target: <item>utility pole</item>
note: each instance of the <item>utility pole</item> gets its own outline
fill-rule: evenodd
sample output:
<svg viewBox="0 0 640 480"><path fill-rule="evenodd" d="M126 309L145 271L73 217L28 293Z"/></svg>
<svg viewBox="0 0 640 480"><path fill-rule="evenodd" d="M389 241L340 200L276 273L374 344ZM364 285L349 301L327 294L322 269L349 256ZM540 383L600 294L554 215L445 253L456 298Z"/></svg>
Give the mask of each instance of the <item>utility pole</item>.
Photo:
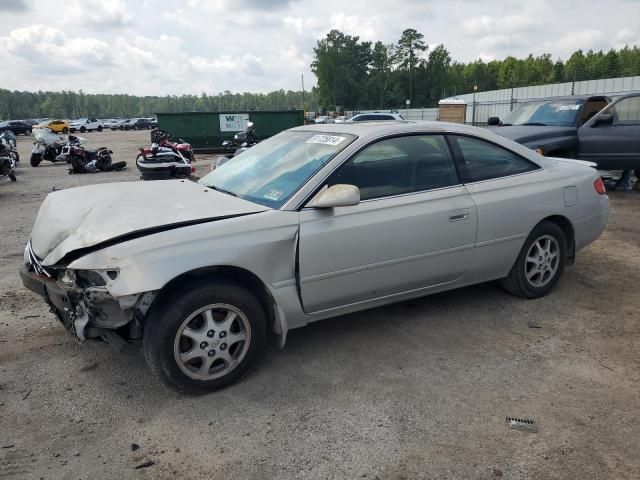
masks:
<svg viewBox="0 0 640 480"><path fill-rule="evenodd" d="M304 76L302 73L301 77L302 85L302 106L303 112L306 112L305 105L305 97L304 80Z"/></svg>
<svg viewBox="0 0 640 480"><path fill-rule="evenodd" d="M410 41L409 46L409 98L410 104L412 100L412 65L413 61L412 56L413 56L412 47L412 41Z"/></svg>

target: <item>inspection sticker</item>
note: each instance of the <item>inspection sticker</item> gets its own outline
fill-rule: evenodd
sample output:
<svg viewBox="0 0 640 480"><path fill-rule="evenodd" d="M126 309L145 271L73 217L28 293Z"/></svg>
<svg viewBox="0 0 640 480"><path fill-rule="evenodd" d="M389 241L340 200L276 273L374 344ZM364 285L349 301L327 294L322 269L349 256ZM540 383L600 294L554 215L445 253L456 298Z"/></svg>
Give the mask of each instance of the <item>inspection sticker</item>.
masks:
<svg viewBox="0 0 640 480"><path fill-rule="evenodd" d="M278 201L281 197L283 193L283 192L273 189L266 193L268 194L263 195L263 198L275 201Z"/></svg>
<svg viewBox="0 0 640 480"><path fill-rule="evenodd" d="M335 146L339 144L347 138L345 137L325 135L315 135L308 140L304 143L311 144L322 144Z"/></svg>
<svg viewBox="0 0 640 480"><path fill-rule="evenodd" d="M576 104L572 105L563 105L557 108L557 111L564 111L573 110L577 110L581 107L580 106L579 104Z"/></svg>

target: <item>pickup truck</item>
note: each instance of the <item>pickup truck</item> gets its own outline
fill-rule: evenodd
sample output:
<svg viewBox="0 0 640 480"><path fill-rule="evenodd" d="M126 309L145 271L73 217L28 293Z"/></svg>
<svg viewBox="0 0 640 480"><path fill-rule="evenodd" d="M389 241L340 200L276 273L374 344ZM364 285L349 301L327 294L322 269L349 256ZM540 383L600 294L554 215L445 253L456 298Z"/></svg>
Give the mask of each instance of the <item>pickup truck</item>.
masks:
<svg viewBox="0 0 640 480"><path fill-rule="evenodd" d="M77 131L84 133L88 131L96 130L100 133L103 129L103 124L101 120L94 117L89 118L83 118L73 121L69 123L69 132L74 133Z"/></svg>
<svg viewBox="0 0 640 480"><path fill-rule="evenodd" d="M640 92L633 92L613 99L602 95L573 96L539 99L523 102L502 121L496 117L490 117L488 123L493 132L522 144L545 156L577 159L595 162L600 170L611 170L640 169Z"/></svg>

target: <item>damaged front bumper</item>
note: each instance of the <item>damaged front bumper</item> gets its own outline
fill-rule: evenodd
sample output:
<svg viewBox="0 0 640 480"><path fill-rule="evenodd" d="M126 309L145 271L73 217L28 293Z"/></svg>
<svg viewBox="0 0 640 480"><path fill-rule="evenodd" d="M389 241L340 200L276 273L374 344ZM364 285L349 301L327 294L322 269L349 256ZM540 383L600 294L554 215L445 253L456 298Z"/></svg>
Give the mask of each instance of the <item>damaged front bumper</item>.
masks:
<svg viewBox="0 0 640 480"><path fill-rule="evenodd" d="M19 273L24 286L43 297L67 331L80 343L88 339L101 339L107 341L120 351L127 350L130 345L127 341L141 339L143 320L156 292L150 292L116 298L110 295L105 282L101 285L100 278L106 279L109 272L97 272L77 271L61 269L55 270L43 267L28 246L24 264ZM86 278L87 273L94 274L92 278Z"/></svg>

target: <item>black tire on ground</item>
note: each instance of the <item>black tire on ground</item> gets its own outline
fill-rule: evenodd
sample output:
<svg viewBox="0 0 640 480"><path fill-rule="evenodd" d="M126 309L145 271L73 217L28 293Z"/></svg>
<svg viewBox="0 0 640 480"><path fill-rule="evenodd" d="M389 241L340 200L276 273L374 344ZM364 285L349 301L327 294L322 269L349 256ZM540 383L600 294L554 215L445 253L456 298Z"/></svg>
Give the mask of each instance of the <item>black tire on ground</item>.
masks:
<svg viewBox="0 0 640 480"><path fill-rule="evenodd" d="M25 136L30 136L32 132L32 130L30 129L26 129L24 133Z"/></svg>
<svg viewBox="0 0 640 480"><path fill-rule="evenodd" d="M563 272L566 261L567 247L567 240L563 231L557 224L547 221L543 221L534 228L527 238L515 263L508 276L501 281L503 288L513 295L531 299L542 297L550 292L556 285ZM527 275L527 271L534 275L537 261L544 265L545 259L544 253L532 252L533 245L540 241L544 243L550 240L556 242L557 264L555 270L542 285L534 285ZM541 279L544 280L544 273L539 273ZM530 251L535 254L531 261ZM551 269L554 263L550 263Z"/></svg>
<svg viewBox="0 0 640 480"><path fill-rule="evenodd" d="M15 160L16 164L19 163L20 159L18 152L16 151L14 155L15 155Z"/></svg>
<svg viewBox="0 0 640 480"><path fill-rule="evenodd" d="M32 152L30 159L30 163L32 167L37 167L41 162L43 157L40 155L33 153Z"/></svg>
<svg viewBox="0 0 640 480"><path fill-rule="evenodd" d="M64 128L63 128L62 132L63 134L67 134L69 133L69 129L66 127ZM74 133L75 131L75 129L73 129L72 128L71 133Z"/></svg>
<svg viewBox="0 0 640 480"><path fill-rule="evenodd" d="M87 130L85 126L81 126L80 128L80 132L83 133L85 133Z"/></svg>
<svg viewBox="0 0 640 480"><path fill-rule="evenodd" d="M101 125L97 127L97 131L100 132L102 132L103 128Z"/></svg>
<svg viewBox="0 0 640 480"><path fill-rule="evenodd" d="M263 353L266 342L266 315L259 302L251 292L242 286L227 280L206 278L183 286L179 292L172 292L171 296L164 301L162 299L149 310L143 336L143 349L146 360L153 375L170 388L181 393L196 394L210 392L232 384L246 374L256 359ZM183 323L194 313L206 306L216 304L230 305L242 313L248 321L248 346L243 358L233 369L218 378L205 380L195 379L187 375L178 364L174 352L176 337Z"/></svg>
<svg viewBox="0 0 640 480"><path fill-rule="evenodd" d="M12 172L8 174L8 178L9 177L11 181L15 182L17 180L14 172Z"/></svg>

